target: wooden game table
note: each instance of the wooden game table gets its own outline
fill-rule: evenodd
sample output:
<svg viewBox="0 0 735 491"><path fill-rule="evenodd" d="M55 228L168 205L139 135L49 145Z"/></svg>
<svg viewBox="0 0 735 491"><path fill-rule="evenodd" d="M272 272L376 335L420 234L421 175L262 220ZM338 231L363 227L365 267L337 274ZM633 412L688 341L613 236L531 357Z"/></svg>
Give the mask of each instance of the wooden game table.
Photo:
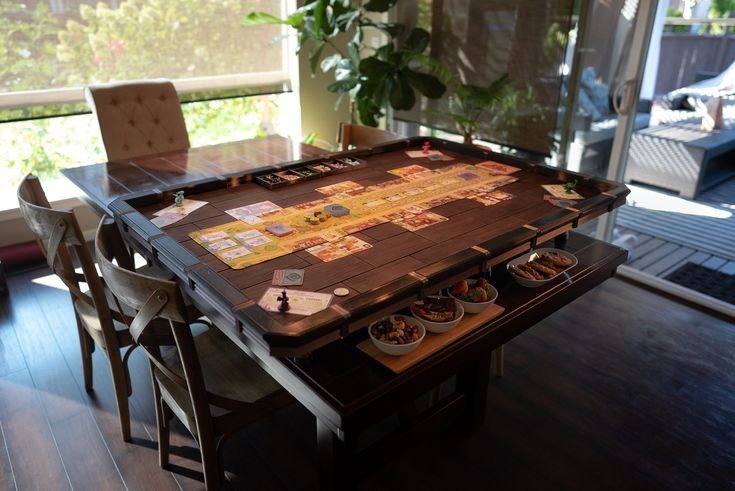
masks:
<svg viewBox="0 0 735 491"><path fill-rule="evenodd" d="M456 159L450 162L407 158L406 150L419 150L427 138L415 138L335 155L364 159L365 167L271 190L254 183L253 176L278 169L295 168L323 161L324 157L307 158L297 162L266 164L226 175L146 189L106 202L97 194L88 195L99 209L109 209L130 242L152 260L164 264L178 277L187 296L237 345L256 359L278 382L316 416L320 463L324 477L341 481L353 476L353 455L360 452L360 469L370 469L369 459L394 440L387 438L368 449L361 449L357 437L388 416L398 413L400 425L391 438L405 438L406 434L446 416L455 418L462 429L473 430L483 422L491 352L555 311L611 277L628 256L623 249L568 231L623 204L629 191L625 186L531 163L476 148L429 137L431 146ZM396 178L385 171L413 164L435 169L459 162L471 164L489 160L519 167L518 181L499 188L515 197L489 207L463 198L432 209L449 220L412 232L389 222L355 233L373 248L326 263L303 250L243 269L232 269L189 238L192 232L233 221L223 210L267 200L284 207L323 197L314 188L349 180L366 186ZM404 309L425 294L432 294L462 278L491 270L503 313L397 374L357 348L367 339L366 326L371 320ZM271 282L273 269L304 268L305 281L301 290L331 292L338 286L351 290L347 297L335 297L329 309L307 317L265 312L256 303ZM542 244L563 247L577 256L578 265L539 289L519 287L505 272L504 262ZM154 212L171 204L173 192L183 189L188 197L210 203L162 231L149 221ZM541 184L560 183L578 179L577 191L585 198L563 210L546 202ZM207 161L239 158L235 152L216 147L157 157L159 162L171 163L196 160L207 154ZM455 380L450 394L426 400L425 394L447 379ZM84 190L86 185L68 174Z"/></svg>

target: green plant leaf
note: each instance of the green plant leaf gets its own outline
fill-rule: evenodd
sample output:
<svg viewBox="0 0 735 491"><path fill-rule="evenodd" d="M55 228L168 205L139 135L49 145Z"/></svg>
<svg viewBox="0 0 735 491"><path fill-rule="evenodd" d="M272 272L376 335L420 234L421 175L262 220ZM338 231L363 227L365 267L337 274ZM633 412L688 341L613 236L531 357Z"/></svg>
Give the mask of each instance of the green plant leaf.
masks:
<svg viewBox="0 0 735 491"><path fill-rule="evenodd" d="M426 49L429 44L431 35L425 30L420 28L413 28L407 37L404 44L405 48L416 52L421 53Z"/></svg>
<svg viewBox="0 0 735 491"><path fill-rule="evenodd" d="M323 49L324 49L325 45L324 41L317 41L310 54L309 58L311 73L314 74L316 73L316 69L319 63L319 60Z"/></svg>
<svg viewBox="0 0 735 491"><path fill-rule="evenodd" d="M317 0L314 10L314 30L316 37L320 37L321 35L322 28L326 22L326 7L327 3L326 0ZM312 74L314 71L312 68Z"/></svg>
<svg viewBox="0 0 735 491"><path fill-rule="evenodd" d="M378 12L385 12L387 11L396 4L398 0L370 0L364 5L365 11Z"/></svg>
<svg viewBox="0 0 735 491"><path fill-rule="evenodd" d="M432 75L417 72L406 68L404 71L408 83L422 94L428 98L435 99L442 97L446 90L446 86L437 78Z"/></svg>
<svg viewBox="0 0 735 491"><path fill-rule="evenodd" d="M347 44L347 50L348 56L350 61L354 67L358 67L360 63L359 47L359 43L354 40Z"/></svg>
<svg viewBox="0 0 735 491"><path fill-rule="evenodd" d="M338 65L338 64L342 59L341 54L336 53L326 57L322 60L320 65L322 72L326 73L327 72Z"/></svg>
<svg viewBox="0 0 735 491"><path fill-rule="evenodd" d="M264 12L252 12L247 15L241 19L241 26L245 27L252 26L268 25L277 24L288 24L288 20L276 17L271 14Z"/></svg>
<svg viewBox="0 0 735 491"><path fill-rule="evenodd" d="M383 115L379 107L369 98L356 99L356 106L362 123L368 126L377 127L379 118Z"/></svg>
<svg viewBox="0 0 735 491"><path fill-rule="evenodd" d="M409 110L414 106L416 99L414 92L406 77L399 74L399 76L394 79L392 89L390 95L390 103L393 108L397 110Z"/></svg>
<svg viewBox="0 0 735 491"><path fill-rule="evenodd" d="M327 88L328 92L337 93L348 92L353 86L354 88L355 81L347 79L348 80L339 80L330 84Z"/></svg>
<svg viewBox="0 0 735 491"><path fill-rule="evenodd" d="M393 71L391 65L379 59L375 55L361 60L359 65L359 69L362 74L369 79L372 77L380 77L380 76Z"/></svg>

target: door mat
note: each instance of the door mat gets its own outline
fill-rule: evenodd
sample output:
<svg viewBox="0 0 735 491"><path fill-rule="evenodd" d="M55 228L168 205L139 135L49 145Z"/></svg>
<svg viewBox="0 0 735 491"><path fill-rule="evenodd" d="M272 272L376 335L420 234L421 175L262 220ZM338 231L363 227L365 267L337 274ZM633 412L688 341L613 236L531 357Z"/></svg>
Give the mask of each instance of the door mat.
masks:
<svg viewBox="0 0 735 491"><path fill-rule="evenodd" d="M726 274L694 263L688 262L664 278L670 281L720 300L733 304L735 304L735 275Z"/></svg>

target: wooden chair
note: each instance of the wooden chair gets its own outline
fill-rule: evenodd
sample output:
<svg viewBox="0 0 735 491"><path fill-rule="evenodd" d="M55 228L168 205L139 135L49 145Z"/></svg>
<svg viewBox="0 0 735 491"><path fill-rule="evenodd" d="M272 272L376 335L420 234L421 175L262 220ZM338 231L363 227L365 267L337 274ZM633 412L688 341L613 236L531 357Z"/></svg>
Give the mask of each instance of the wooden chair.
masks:
<svg viewBox="0 0 735 491"><path fill-rule="evenodd" d="M212 328L196 337L192 335L186 316L184 300L176 283L143 275L118 267L110 261L109 245L102 234L98 234L96 245L97 260L104 279L116 297L122 302L138 312L131 324L130 331L132 336L145 350L150 362L156 406L160 465L164 469L168 464L170 422L172 414L177 416L190 432L200 446L206 489L220 489L225 474L221 465L223 445L228 436L238 429L265 416L291 402L290 396L254 361L238 348L218 329ZM157 319L168 321L164 327L151 321Z"/></svg>
<svg viewBox="0 0 735 491"><path fill-rule="evenodd" d="M142 156L187 149L190 145L186 126L177 93L172 83L165 80L146 80L86 87L85 93L89 104L98 120L103 142L107 155L108 161L118 161Z"/></svg>
<svg viewBox="0 0 735 491"><path fill-rule="evenodd" d="M341 145L342 150L348 150L351 144L355 147L370 147L382 143L392 141L405 139L405 137L395 133L371 127L341 122L339 126L339 130L337 140Z"/></svg>
<svg viewBox="0 0 735 491"><path fill-rule="evenodd" d="M128 399L132 391L126 362L135 346L128 330L128 320L136 313L131 310L124 312L104 284L98 274L79 225L72 210L55 210L51 208L38 179L32 175L27 175L18 187L18 198L20 210L26 222L37 239L51 269L63 282L69 290L74 308L81 350L85 389L90 392L93 388L92 354L98 344L109 361L116 398L122 435L125 441L130 441L130 425ZM104 232L113 236L108 241L115 244L115 257L121 266L133 269L133 259L129 254L116 227L109 227ZM81 274L75 271L75 262L81 266ZM83 292L81 284L86 284L89 290ZM127 347L125 353L121 356L121 349Z"/></svg>

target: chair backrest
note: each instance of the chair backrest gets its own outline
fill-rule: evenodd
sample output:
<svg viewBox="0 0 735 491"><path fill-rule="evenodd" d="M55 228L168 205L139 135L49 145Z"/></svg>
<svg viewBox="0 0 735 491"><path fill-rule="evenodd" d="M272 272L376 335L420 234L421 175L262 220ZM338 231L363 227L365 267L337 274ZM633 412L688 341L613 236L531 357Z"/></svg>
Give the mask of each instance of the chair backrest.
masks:
<svg viewBox="0 0 735 491"><path fill-rule="evenodd" d="M88 102L97 117L108 161L118 161L142 156L187 149L190 145L186 126L177 93L172 83L165 80L148 80L86 87L85 91Z"/></svg>
<svg viewBox="0 0 735 491"><path fill-rule="evenodd" d="M20 211L37 240L53 272L62 280L69 290L73 300L82 301L95 309L99 317L103 332L103 337L107 343L115 339L115 332L112 321L112 316L106 297L103 283L98 274L75 215L71 210L56 210L51 208L37 177L29 174L20 183L17 194ZM82 292L79 283L86 283L89 288L89 295ZM82 274L77 273L74 266L75 260L81 266Z"/></svg>
<svg viewBox="0 0 735 491"><path fill-rule="evenodd" d="M152 364L165 376L189 393L197 426L201 434L205 431L201 425L212 426L209 403L222 406L214 395L207 392L193 337L188 325L185 302L176 282L148 276L125 269L113 263L111 256L111 250L103 229L107 224L103 218L96 236L95 246L98 265L108 287L118 300L138 312L130 324L130 333L136 343L143 347ZM161 355L160 346L176 345L185 377L180 376L166 361ZM163 319L169 322L152 322L157 319Z"/></svg>
<svg viewBox="0 0 735 491"><path fill-rule="evenodd" d="M386 142L404 139L405 137L395 133L371 127L341 122L339 128L339 133L337 139L338 143L341 143L342 150L348 150L351 145L358 147L368 147Z"/></svg>

